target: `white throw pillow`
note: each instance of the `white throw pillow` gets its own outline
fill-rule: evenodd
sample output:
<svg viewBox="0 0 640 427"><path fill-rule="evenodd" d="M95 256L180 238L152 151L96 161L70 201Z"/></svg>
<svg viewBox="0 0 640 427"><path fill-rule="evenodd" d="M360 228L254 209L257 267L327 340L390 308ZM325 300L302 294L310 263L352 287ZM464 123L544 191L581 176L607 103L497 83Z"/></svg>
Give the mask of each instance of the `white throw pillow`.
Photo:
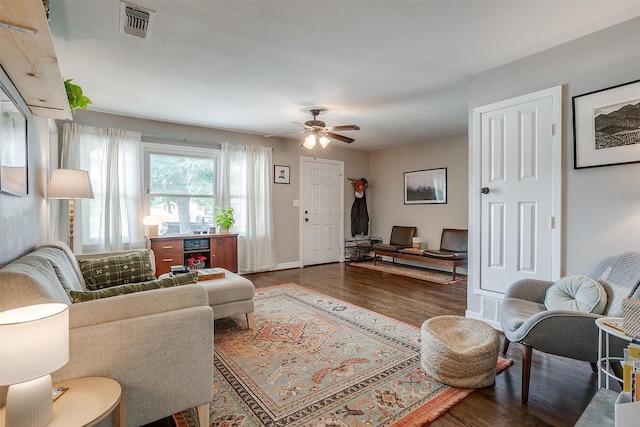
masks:
<svg viewBox="0 0 640 427"><path fill-rule="evenodd" d="M607 295L601 284L594 280L585 276L575 275L562 278L555 283L547 290L545 298L545 306L550 310L570 310L598 314L602 314L606 308L607 300Z"/></svg>

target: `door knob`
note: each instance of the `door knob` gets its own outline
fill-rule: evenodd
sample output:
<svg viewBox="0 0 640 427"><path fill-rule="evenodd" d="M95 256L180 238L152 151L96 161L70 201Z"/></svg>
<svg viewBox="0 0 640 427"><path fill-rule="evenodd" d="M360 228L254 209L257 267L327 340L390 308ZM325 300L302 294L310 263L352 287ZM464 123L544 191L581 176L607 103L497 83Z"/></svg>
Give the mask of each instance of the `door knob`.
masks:
<svg viewBox="0 0 640 427"><path fill-rule="evenodd" d="M309 220L309 218L305 218L305 221L308 222Z"/></svg>
<svg viewBox="0 0 640 427"><path fill-rule="evenodd" d="M481 189L481 193L484 194L488 194L490 191L488 187L482 187Z"/></svg>

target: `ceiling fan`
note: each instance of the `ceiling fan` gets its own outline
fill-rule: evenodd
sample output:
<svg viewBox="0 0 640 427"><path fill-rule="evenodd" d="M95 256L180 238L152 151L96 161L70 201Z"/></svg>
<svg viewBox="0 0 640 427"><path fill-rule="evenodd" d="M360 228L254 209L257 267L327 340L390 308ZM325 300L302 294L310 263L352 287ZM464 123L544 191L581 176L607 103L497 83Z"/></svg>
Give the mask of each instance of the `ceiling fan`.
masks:
<svg viewBox="0 0 640 427"><path fill-rule="evenodd" d="M295 132L284 133L286 134L297 133L309 134L304 140L301 145L308 149L313 149L318 142L324 149L330 142L332 138L346 143L351 143L355 141L355 139L335 133L337 131L360 130L359 125L343 125L327 127L325 122L317 119L318 115L325 110L317 108L310 109L310 112L313 117L313 120L309 120L303 123L295 122L291 122L304 128L304 130ZM267 137L283 135L285 134L272 134L274 135L264 135Z"/></svg>

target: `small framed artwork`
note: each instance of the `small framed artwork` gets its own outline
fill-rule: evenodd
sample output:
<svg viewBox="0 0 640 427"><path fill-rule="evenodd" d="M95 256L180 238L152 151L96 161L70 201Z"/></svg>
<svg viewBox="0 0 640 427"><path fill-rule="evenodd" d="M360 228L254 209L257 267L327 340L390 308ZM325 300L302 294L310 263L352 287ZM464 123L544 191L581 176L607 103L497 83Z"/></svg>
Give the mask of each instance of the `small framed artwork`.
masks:
<svg viewBox="0 0 640 427"><path fill-rule="evenodd" d="M0 192L20 196L26 196L28 193L28 166L27 119L18 106L1 85L0 88Z"/></svg>
<svg viewBox="0 0 640 427"><path fill-rule="evenodd" d="M447 168L438 168L423 170L404 172L404 205L421 204L447 204Z"/></svg>
<svg viewBox="0 0 640 427"><path fill-rule="evenodd" d="M640 80L629 83L580 95L573 97L574 143L574 169L633 163L640 162Z"/></svg>
<svg viewBox="0 0 640 427"><path fill-rule="evenodd" d="M290 166L278 165L274 165L274 183L281 184L290 184Z"/></svg>

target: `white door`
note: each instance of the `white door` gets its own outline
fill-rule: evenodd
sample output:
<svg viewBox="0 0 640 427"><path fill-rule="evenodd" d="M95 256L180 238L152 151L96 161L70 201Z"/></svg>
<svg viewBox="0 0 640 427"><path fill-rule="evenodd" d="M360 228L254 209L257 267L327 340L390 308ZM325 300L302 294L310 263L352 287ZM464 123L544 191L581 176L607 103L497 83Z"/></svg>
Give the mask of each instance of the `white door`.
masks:
<svg viewBox="0 0 640 427"><path fill-rule="evenodd" d="M329 160L306 158L301 158L301 169L302 173L301 188L302 195L301 218L302 237L301 244L301 265L309 265L340 261L343 244L343 230L344 226L343 213L343 162Z"/></svg>
<svg viewBox="0 0 640 427"><path fill-rule="evenodd" d="M484 107L478 113L477 122L480 141L480 183L473 191L477 191L480 208L478 241L475 246L479 249L479 289L491 293L503 294L511 283L524 278L551 280L558 276L560 262L559 255L561 142L559 128L561 91L558 87L556 92L548 90Z"/></svg>

